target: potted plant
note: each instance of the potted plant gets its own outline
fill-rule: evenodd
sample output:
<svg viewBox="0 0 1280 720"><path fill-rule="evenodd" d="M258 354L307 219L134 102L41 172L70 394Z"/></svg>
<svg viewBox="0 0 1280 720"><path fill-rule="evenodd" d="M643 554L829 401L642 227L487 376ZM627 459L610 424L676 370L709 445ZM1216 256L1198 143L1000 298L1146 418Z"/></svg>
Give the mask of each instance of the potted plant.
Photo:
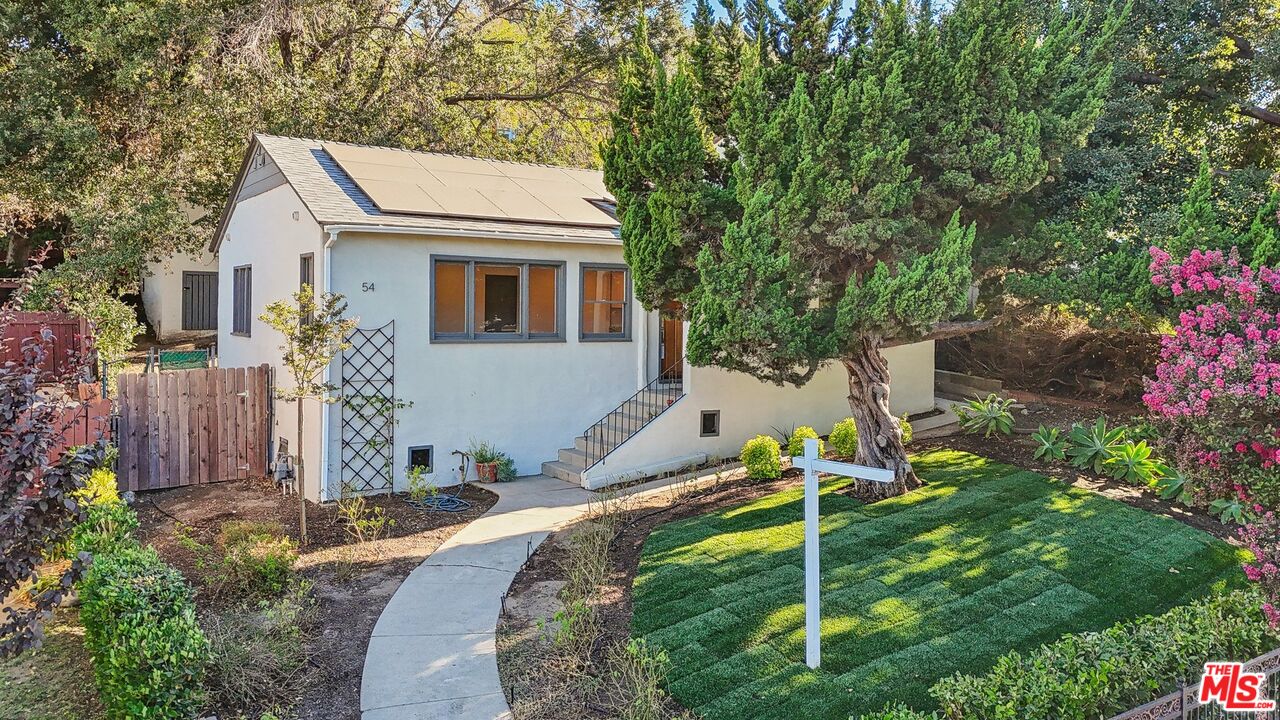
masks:
<svg viewBox="0 0 1280 720"><path fill-rule="evenodd" d="M473 439L468 450L475 464L477 476L480 482L491 483L498 481L499 477L499 468L506 456L487 441L477 441Z"/></svg>

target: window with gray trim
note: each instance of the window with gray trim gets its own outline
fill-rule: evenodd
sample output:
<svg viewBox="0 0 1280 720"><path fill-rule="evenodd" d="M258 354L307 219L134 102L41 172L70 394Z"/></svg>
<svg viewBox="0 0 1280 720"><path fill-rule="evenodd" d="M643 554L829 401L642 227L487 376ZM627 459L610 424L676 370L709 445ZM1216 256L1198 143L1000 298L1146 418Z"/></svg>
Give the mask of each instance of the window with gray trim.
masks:
<svg viewBox="0 0 1280 720"><path fill-rule="evenodd" d="M233 268L233 311L232 334L247 336L251 335L252 309L252 266L245 265Z"/></svg>
<svg viewBox="0 0 1280 720"><path fill-rule="evenodd" d="M579 336L582 341L611 340L625 341L630 339L630 301L631 290L629 269L624 265L602 265L582 264L581 269L581 292Z"/></svg>
<svg viewBox="0 0 1280 720"><path fill-rule="evenodd" d="M720 431L720 410L702 410L700 417L700 437L714 437L719 435Z"/></svg>
<svg viewBox="0 0 1280 720"><path fill-rule="evenodd" d="M314 253L306 253L299 256L299 292L304 286L311 288L314 294ZM314 317L313 313L308 313L300 318L300 323L304 325L309 324L314 321Z"/></svg>
<svg viewBox="0 0 1280 720"><path fill-rule="evenodd" d="M564 263L521 260L440 256L432 258L431 339L436 342L476 342L555 341L564 339Z"/></svg>

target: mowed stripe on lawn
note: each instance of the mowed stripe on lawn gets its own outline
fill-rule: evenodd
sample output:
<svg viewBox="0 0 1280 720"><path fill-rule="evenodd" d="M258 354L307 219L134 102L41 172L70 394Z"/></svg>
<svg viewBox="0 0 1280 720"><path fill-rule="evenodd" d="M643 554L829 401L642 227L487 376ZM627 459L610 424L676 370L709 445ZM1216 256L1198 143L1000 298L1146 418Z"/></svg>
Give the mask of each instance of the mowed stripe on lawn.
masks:
<svg viewBox="0 0 1280 720"><path fill-rule="evenodd" d="M1071 632L1104 628L1117 621L1163 611L1204 594L1242 583L1239 565L1248 553L1174 520L1157 516L1044 476L960 452L937 450L914 458L915 468L930 485L905 496L867 505L835 492L849 481L831 478L822 487L823 668L813 673L803 665L802 490L790 490L721 511L659 527L647 539L634 587L633 633L670 653L668 687L680 701L709 720L764 718L849 718L899 700L924 710L935 706L926 690L938 679L956 672L982 673L1004 652L1029 649Z"/></svg>

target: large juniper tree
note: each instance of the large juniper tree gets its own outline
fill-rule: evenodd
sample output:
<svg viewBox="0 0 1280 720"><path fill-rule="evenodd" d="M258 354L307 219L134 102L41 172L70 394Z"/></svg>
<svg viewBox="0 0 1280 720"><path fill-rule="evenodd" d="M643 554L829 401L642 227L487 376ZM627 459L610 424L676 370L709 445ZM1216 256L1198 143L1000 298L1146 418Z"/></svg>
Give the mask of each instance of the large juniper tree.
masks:
<svg viewBox="0 0 1280 720"><path fill-rule="evenodd" d="M620 103L604 153L606 182L618 200L625 251L640 299L650 309L680 300L689 320L689 361L745 372L769 382L802 385L826 362L840 362L848 372L850 407L859 432L858 461L895 471L895 493L918 485L888 403L890 374L881 350L888 346L951 333L975 323L955 320L967 313L975 243L1008 206L1047 179L1062 153L1085 142L1112 81L1108 45L1118 14L1077 12L1068 4L1027 0L958 0L942 12L900 1L860 0L847 19L830 0L783 0L778 11L759 1L745 8L745 28L732 7L721 32L697 32L691 59L669 73L641 39L621 70ZM699 106L721 97L726 74L733 74L731 107L722 129L716 126L725 108Z"/></svg>

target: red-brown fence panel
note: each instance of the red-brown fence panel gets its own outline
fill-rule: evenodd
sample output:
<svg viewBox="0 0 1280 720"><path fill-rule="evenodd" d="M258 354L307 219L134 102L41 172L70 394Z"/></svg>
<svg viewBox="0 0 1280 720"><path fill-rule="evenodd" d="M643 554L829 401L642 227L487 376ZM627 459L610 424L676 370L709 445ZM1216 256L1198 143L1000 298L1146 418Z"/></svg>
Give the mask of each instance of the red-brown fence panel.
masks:
<svg viewBox="0 0 1280 720"><path fill-rule="evenodd" d="M19 362L21 358L23 339L40 337L41 328L48 327L53 335L52 349L41 364L49 378L64 374L73 353L84 353L90 333L87 319L64 313L48 312L19 312L14 314L12 321L3 328L3 335L0 339L0 365L10 361Z"/></svg>

